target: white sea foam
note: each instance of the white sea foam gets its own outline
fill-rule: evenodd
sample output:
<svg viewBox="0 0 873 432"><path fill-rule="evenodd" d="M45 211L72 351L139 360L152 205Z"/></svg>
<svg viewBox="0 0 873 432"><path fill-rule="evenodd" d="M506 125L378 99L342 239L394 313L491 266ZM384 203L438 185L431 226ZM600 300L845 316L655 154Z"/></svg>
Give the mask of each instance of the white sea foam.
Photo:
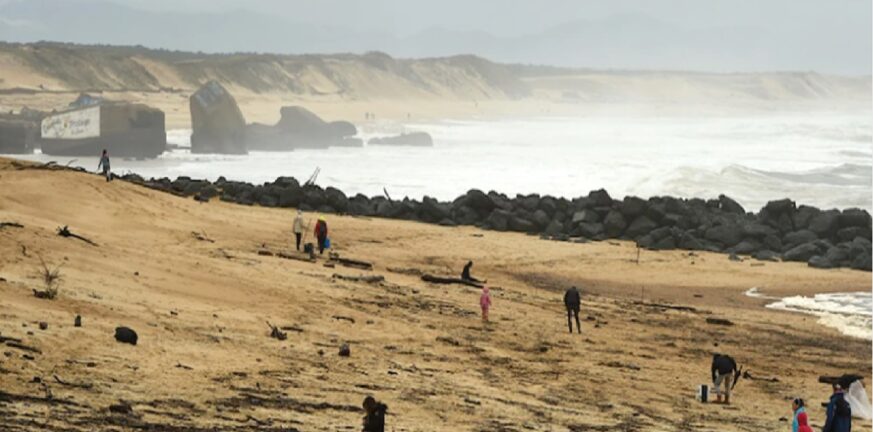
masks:
<svg viewBox="0 0 873 432"><path fill-rule="evenodd" d="M793 311L811 314L819 317L818 322L823 325L834 328L846 335L869 340L873 338L873 295L869 292L854 292L852 293L839 293L817 294L812 297L800 296L786 297L767 305L768 308Z"/></svg>
<svg viewBox="0 0 873 432"><path fill-rule="evenodd" d="M318 184L334 186L349 194L380 195L385 186L393 197L420 198L425 195L449 201L473 188L503 192L511 196L517 193L534 193L573 197L587 194L591 189L606 188L615 198L630 194L645 197L660 195L709 198L725 193L755 212L769 200L790 197L796 201L824 208L871 207L871 182L873 178L873 159L871 115L866 113L811 113L710 117L608 116L451 121L401 124L383 121L358 125L361 138L417 130L432 133L436 145L432 148L379 146L275 153L255 152L244 156L191 154L187 149L173 150L154 160L138 161L113 159L112 166L117 172L136 172L147 177L173 177L181 175L214 180L218 177L260 183L282 176L306 178L318 167L322 168ZM190 146L190 130L169 130L168 141L182 147ZM25 158L62 163L74 159L36 154ZM85 167L97 166L97 157L75 157Z"/></svg>

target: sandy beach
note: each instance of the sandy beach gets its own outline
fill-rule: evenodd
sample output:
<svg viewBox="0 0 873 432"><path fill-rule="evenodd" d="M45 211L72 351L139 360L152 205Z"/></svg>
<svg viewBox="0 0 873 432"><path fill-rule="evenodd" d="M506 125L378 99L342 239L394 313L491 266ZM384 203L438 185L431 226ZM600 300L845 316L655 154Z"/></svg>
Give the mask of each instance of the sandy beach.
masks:
<svg viewBox="0 0 873 432"><path fill-rule="evenodd" d="M0 222L18 222L25 227L0 227L0 337L19 339L38 353L0 344L0 417L8 430L359 430L363 396L372 394L389 405L388 429L399 431L467 430L474 431L739 431L790 430L790 399L799 395L809 401L812 425L823 425L828 386L817 382L818 376L858 373L870 384L871 341L848 337L818 324L815 316L765 309L768 300L743 296L751 286L772 297L872 290L870 273L845 269L817 270L800 263L732 262L723 254L684 251L642 252L638 263L633 243L614 241L579 244L541 240L534 236L370 218L328 216L334 250L342 256L374 263L371 271L306 262L259 254L263 250L292 254L291 210L241 206L219 202L202 203L89 174L21 168L4 158L0 162ZM754 378L739 381L731 407L695 402L696 385L707 383L712 352L730 353ZM488 279L494 302L489 323L479 320L478 289L457 285L435 285L420 281L419 272L456 276L468 258L475 262L473 274ZM583 291L583 334L568 334L561 296L571 284ZM60 265L62 280L57 299L35 299L32 289L41 289L40 257L52 267ZM140 339L136 347L114 341L113 332L120 324L137 330ZM65 225L98 245L56 235L55 229ZM272 339L266 321L287 329L287 341ZM122 400L132 405L133 414L114 414L107 409ZM354 282L342 277L384 275L379 283ZM706 318L727 318L734 326L707 324ZM336 354L344 342L352 349L350 358ZM82 328L72 326L76 314L82 316Z"/></svg>

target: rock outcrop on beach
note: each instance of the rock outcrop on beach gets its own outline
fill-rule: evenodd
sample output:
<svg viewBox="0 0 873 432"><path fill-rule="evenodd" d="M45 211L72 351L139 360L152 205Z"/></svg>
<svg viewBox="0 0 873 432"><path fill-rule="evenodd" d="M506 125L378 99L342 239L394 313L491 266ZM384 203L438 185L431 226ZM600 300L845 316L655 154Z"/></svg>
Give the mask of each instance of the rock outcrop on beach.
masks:
<svg viewBox="0 0 873 432"><path fill-rule="evenodd" d="M247 154L245 119L233 96L220 84L216 81L209 81L190 96L190 107L192 131L191 140L191 153Z"/></svg>
<svg viewBox="0 0 873 432"><path fill-rule="evenodd" d="M350 197L332 186L326 189L313 185L302 186L294 178L282 177L271 183L257 185L220 179L214 183L182 177L172 181L166 178L144 181L137 177L129 177L150 187L182 195L219 196L221 200L246 205L259 205L269 207L298 207L308 211L357 215L419 221L447 226L472 225L491 230L523 232L554 240L571 241L621 239L634 241L641 248L653 250L682 249L729 253L767 261L777 260L807 262L811 267L824 268L843 267L871 271L871 215L863 209L827 210L797 204L789 199L771 201L757 213L748 212L734 200L724 195L708 200L696 198L688 199L665 196L646 199L631 196L615 200L603 189L592 191L586 196L570 199L536 195L518 195L513 198L493 191L487 193L474 189L450 202L441 202L433 198L392 200L382 196L370 197L360 194Z"/></svg>
<svg viewBox="0 0 873 432"><path fill-rule="evenodd" d="M394 136L371 138L366 144L371 145L408 146L428 147L433 146L433 140L429 133L423 132L412 132Z"/></svg>
<svg viewBox="0 0 873 432"><path fill-rule="evenodd" d="M289 151L302 148L317 148L322 149L334 146L362 146L361 140L353 137L357 134L357 128L351 123L347 121L326 122L314 113L300 106L285 106L280 109L280 119L277 124L273 126L254 124L247 126L246 133L248 148L252 150L271 151Z"/></svg>

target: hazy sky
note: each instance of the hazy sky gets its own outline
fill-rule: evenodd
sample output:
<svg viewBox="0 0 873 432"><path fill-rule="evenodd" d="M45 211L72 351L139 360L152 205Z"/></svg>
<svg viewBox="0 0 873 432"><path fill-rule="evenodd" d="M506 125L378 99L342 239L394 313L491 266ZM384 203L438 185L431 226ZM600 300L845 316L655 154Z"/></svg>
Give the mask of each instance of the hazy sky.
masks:
<svg viewBox="0 0 873 432"><path fill-rule="evenodd" d="M258 51L300 53L384 51L396 56L437 56L472 53L500 61L600 68L698 69L725 72L767 70L813 70L830 73L871 74L872 0L358 0L0 0L0 40L25 41L46 39L87 43L140 44L152 47L204 51ZM109 2L122 6L104 16L124 23L107 24L99 4ZM88 5L77 12L75 5Z"/></svg>

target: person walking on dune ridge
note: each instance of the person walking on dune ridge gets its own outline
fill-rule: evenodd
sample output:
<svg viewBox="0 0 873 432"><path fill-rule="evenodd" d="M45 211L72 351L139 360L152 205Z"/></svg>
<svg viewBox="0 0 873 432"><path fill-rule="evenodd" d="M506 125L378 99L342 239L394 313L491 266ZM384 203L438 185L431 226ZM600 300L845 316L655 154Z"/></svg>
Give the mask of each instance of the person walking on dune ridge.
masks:
<svg viewBox="0 0 873 432"><path fill-rule="evenodd" d="M575 315L575 319L577 328L577 332L581 334L581 325L579 317L579 314L581 306L581 301L580 294L576 287L574 286L565 292L564 299L564 303L567 310L567 315L569 331L572 335L573 324L572 326L572 319Z"/></svg>
<svg viewBox="0 0 873 432"><path fill-rule="evenodd" d="M488 321L488 316L490 307L492 303L490 294L488 286L483 286L480 297L480 305L482 312L482 320L486 322Z"/></svg>
<svg viewBox="0 0 873 432"><path fill-rule="evenodd" d="M303 215L302 210L298 209L295 218L293 222L293 230L296 240L296 250L300 252L301 241L304 228L303 225Z"/></svg>
<svg viewBox="0 0 873 432"><path fill-rule="evenodd" d="M102 152L102 155L98 164L97 170L100 171L102 166L102 172L105 177L107 182L112 180L112 177L110 165L110 161L107 150L105 148Z"/></svg>

